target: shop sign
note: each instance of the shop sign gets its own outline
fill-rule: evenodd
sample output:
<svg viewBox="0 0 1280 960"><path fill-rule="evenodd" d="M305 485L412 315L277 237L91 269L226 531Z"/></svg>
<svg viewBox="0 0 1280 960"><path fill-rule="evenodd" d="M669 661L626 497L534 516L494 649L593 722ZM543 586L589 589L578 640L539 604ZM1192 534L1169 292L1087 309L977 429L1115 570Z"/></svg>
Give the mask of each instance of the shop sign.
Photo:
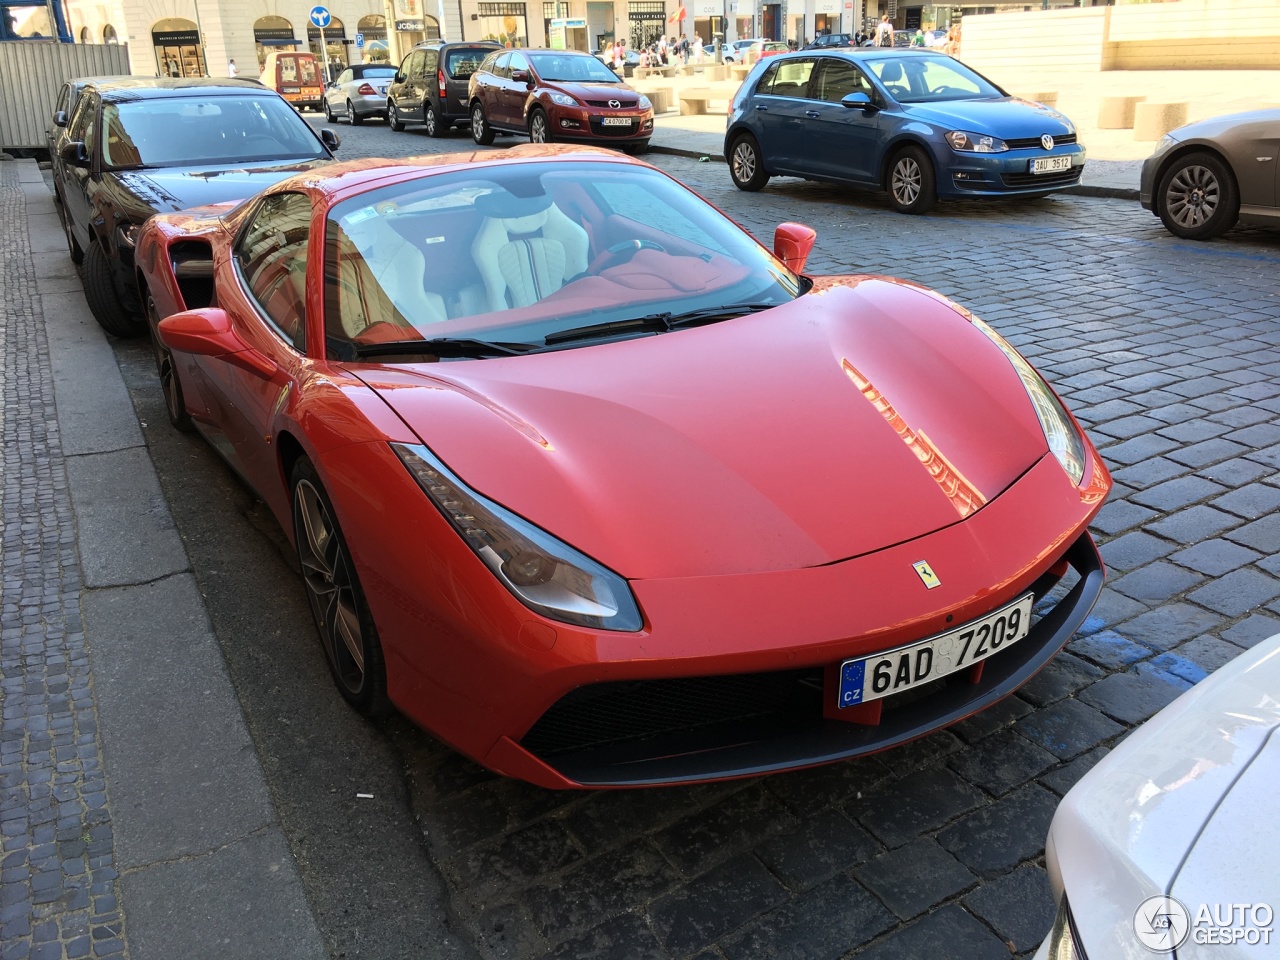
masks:
<svg viewBox="0 0 1280 960"><path fill-rule="evenodd" d="M411 19L395 20L395 30L402 32L422 32L426 29L424 20L420 19L415 20Z"/></svg>

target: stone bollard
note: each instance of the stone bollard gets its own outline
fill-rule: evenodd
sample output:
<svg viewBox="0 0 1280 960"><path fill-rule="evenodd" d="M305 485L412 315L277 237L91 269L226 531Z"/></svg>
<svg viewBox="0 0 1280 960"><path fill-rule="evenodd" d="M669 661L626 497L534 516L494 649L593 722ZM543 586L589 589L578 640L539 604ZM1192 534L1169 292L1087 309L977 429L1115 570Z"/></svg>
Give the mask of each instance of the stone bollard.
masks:
<svg viewBox="0 0 1280 960"><path fill-rule="evenodd" d="M1176 102L1162 103L1146 101L1136 104L1134 118L1134 140L1139 141L1156 141L1172 130L1187 123L1188 102Z"/></svg>
<svg viewBox="0 0 1280 960"><path fill-rule="evenodd" d="M1146 100L1145 96L1110 96L1101 98L1097 128L1102 129L1129 129L1134 126L1136 105Z"/></svg>

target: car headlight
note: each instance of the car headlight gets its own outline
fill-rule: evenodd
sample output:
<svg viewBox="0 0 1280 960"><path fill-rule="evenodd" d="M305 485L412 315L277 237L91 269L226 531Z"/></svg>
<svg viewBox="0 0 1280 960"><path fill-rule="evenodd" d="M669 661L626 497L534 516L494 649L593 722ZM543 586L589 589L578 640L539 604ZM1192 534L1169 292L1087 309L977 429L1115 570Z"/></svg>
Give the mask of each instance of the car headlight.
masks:
<svg viewBox="0 0 1280 960"><path fill-rule="evenodd" d="M136 243L141 228L141 224L127 224L117 227L117 238L118 246L124 248L133 249Z"/></svg>
<svg viewBox="0 0 1280 960"><path fill-rule="evenodd" d="M636 631L642 628L642 618L628 584L618 575L538 527L467 487L426 446L392 443L392 447L424 492L495 576L523 605L551 619L582 626L623 631Z"/></svg>
<svg viewBox="0 0 1280 960"><path fill-rule="evenodd" d="M1061 900L1056 918L1047 939L1047 960L1087 960L1076 936L1072 919L1065 894Z"/></svg>
<svg viewBox="0 0 1280 960"><path fill-rule="evenodd" d="M1074 484L1079 485L1084 477L1085 453L1083 441L1062 404L1040 375L1004 338L978 317L972 316L973 324L1003 351L1013 365L1027 392L1041 425L1050 449Z"/></svg>
<svg viewBox="0 0 1280 960"><path fill-rule="evenodd" d="M549 96L553 103L563 106L579 106L578 101L573 97L563 93L557 92L551 92Z"/></svg>
<svg viewBox="0 0 1280 960"><path fill-rule="evenodd" d="M1178 143L1177 139L1167 134L1160 139L1155 148L1154 153L1162 153L1172 148Z"/></svg>
<svg viewBox="0 0 1280 960"><path fill-rule="evenodd" d="M649 109L652 107L652 103L648 97L642 94L639 98L638 104L641 109Z"/></svg>
<svg viewBox="0 0 1280 960"><path fill-rule="evenodd" d="M987 135L956 130L945 133L945 138L954 150L963 152L986 153L997 153L1006 152L1009 148L1003 140Z"/></svg>

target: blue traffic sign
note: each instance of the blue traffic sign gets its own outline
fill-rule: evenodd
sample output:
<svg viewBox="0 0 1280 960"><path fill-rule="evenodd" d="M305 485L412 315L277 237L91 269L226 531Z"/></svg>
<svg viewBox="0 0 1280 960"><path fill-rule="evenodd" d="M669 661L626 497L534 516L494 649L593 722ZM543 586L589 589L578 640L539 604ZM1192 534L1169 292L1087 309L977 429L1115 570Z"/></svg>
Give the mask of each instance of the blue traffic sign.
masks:
<svg viewBox="0 0 1280 960"><path fill-rule="evenodd" d="M329 26L332 21L332 16L328 9L323 6L317 5L310 10L309 17L312 24L318 28L323 29Z"/></svg>
<svg viewBox="0 0 1280 960"><path fill-rule="evenodd" d="M361 49L364 45L364 33L356 33L355 42L357 47Z"/></svg>

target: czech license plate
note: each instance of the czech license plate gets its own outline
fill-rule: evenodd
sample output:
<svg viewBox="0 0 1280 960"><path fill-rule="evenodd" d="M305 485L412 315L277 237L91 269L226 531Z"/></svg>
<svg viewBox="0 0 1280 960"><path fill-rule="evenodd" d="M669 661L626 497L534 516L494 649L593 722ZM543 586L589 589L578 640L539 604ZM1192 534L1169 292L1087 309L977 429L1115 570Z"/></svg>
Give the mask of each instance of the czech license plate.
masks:
<svg viewBox="0 0 1280 960"><path fill-rule="evenodd" d="M1072 158L1067 156L1038 158L1030 160L1030 173L1039 174L1069 170L1072 165Z"/></svg>
<svg viewBox="0 0 1280 960"><path fill-rule="evenodd" d="M1027 636L1034 597L1028 594L997 611L947 632L919 642L869 657L847 660L841 664L837 706L844 708L898 693L968 667L997 653Z"/></svg>
<svg viewBox="0 0 1280 960"><path fill-rule="evenodd" d="M630 126L632 122L630 118L624 117L602 117L601 122L602 126Z"/></svg>

